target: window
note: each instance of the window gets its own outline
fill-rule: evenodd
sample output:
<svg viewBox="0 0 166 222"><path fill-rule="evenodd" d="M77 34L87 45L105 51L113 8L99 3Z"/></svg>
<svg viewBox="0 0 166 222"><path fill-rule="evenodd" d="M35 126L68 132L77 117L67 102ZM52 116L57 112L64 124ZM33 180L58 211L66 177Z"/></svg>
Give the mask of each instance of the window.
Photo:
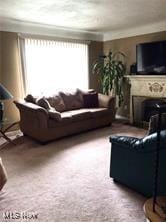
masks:
<svg viewBox="0 0 166 222"><path fill-rule="evenodd" d="M27 38L24 40L25 46L24 51L25 59L25 71L26 93L31 93L34 95L44 94L49 91L53 91L66 90L79 88L84 89L88 88L88 44L79 43L44 40L31 39Z"/></svg>

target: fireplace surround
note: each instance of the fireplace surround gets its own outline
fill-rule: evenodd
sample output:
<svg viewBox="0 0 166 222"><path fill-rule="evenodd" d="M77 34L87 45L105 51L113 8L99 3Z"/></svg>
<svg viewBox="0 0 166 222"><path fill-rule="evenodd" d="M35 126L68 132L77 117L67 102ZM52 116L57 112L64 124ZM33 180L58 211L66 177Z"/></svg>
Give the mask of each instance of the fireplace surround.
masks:
<svg viewBox="0 0 166 222"><path fill-rule="evenodd" d="M166 75L134 75L130 76L128 75L127 77L129 81L130 85L130 122L131 124L144 121L143 114L142 105L144 105L145 101L149 101L156 100L152 102L165 102L166 100ZM146 119L147 122L149 118L149 115ZM154 110L150 108L150 112Z"/></svg>

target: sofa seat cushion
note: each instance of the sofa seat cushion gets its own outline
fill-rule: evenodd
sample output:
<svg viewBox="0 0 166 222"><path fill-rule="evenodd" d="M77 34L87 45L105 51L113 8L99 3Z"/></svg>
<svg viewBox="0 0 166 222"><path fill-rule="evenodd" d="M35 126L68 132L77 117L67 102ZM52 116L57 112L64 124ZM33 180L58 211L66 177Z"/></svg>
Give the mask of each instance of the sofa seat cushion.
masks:
<svg viewBox="0 0 166 222"><path fill-rule="evenodd" d="M58 121L51 119L48 120L48 125L50 128L54 128L55 127L68 125L70 123L80 121L87 120L85 119L91 118L91 111L90 113L89 109L78 109L80 110L76 110L66 111L61 113L61 121Z"/></svg>
<svg viewBox="0 0 166 222"><path fill-rule="evenodd" d="M106 108L91 108L89 109L91 116L91 118L95 118L100 117L106 115L110 114L109 113L109 110Z"/></svg>
<svg viewBox="0 0 166 222"><path fill-rule="evenodd" d="M57 121L61 121L62 119L61 117L61 113L55 110L50 110L49 109L48 114L51 119L53 119Z"/></svg>
<svg viewBox="0 0 166 222"><path fill-rule="evenodd" d="M58 121L54 119L49 118L48 123L48 127L51 128L63 126L67 125L71 123L72 123L72 115L68 112L62 112L61 115L61 121Z"/></svg>
<svg viewBox="0 0 166 222"><path fill-rule="evenodd" d="M91 118L91 111L90 113L89 109L81 109L77 110L71 110L66 113L69 113L72 117L72 122L84 120L90 118Z"/></svg>

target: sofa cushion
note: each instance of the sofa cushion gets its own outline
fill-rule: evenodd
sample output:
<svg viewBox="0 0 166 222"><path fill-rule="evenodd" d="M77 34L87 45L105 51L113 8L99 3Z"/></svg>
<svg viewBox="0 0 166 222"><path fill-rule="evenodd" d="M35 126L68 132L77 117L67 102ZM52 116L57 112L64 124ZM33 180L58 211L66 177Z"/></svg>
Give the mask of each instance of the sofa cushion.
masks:
<svg viewBox="0 0 166 222"><path fill-rule="evenodd" d="M41 98L40 98L36 100L36 104L48 110L50 110L54 107L51 107L48 101L43 97Z"/></svg>
<svg viewBox="0 0 166 222"><path fill-rule="evenodd" d="M30 102L36 104L37 97L35 97L30 94L29 94L23 99L27 102Z"/></svg>
<svg viewBox="0 0 166 222"><path fill-rule="evenodd" d="M93 108L89 109L89 110L91 114L91 118L95 118L107 115L110 113L108 109L106 108Z"/></svg>
<svg viewBox="0 0 166 222"><path fill-rule="evenodd" d="M48 123L48 127L52 128L57 127L63 126L67 125L69 127L70 125L68 124L72 123L72 115L68 112L62 112L61 115L61 121L56 121L54 118L54 120L50 118L49 117Z"/></svg>
<svg viewBox="0 0 166 222"><path fill-rule="evenodd" d="M78 109L80 110L76 110L66 111L61 113L61 121L56 121L56 122L53 120L49 119L49 127L54 128L52 127L63 126L68 125L70 123L80 121L85 120L89 118L91 118L91 111L90 113L89 109Z"/></svg>
<svg viewBox="0 0 166 222"><path fill-rule="evenodd" d="M83 107L83 102L81 98L80 93L77 89L75 92L65 92L67 93L61 92L59 93L63 100L65 105L66 110L70 110L79 109Z"/></svg>
<svg viewBox="0 0 166 222"><path fill-rule="evenodd" d="M72 122L84 120L90 118L91 118L91 114L89 110L87 109L81 109L77 110L73 110L66 112L69 113L72 117Z"/></svg>
<svg viewBox="0 0 166 222"><path fill-rule="evenodd" d="M84 108L91 108L98 107L99 103L98 105L98 94L95 92L91 93L83 94L83 98Z"/></svg>
<svg viewBox="0 0 166 222"><path fill-rule="evenodd" d="M61 121L62 119L61 117L61 113L55 110L50 110L49 109L48 114L51 119L53 119L57 121Z"/></svg>
<svg viewBox="0 0 166 222"><path fill-rule="evenodd" d="M59 95L55 95L47 97L46 98L48 101L50 105L50 106L54 107L56 111L61 112L65 111L66 107L65 109L65 105L64 102L61 96Z"/></svg>

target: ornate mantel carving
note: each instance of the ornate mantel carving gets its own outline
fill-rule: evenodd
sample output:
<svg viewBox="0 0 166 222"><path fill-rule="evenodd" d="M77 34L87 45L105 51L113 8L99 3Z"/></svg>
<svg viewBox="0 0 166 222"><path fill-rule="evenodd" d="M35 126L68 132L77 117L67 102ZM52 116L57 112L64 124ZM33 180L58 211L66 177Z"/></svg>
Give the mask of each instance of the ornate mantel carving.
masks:
<svg viewBox="0 0 166 222"><path fill-rule="evenodd" d="M165 83L159 84L161 83L156 82L154 83L148 83L149 87L149 90L152 92L158 93L159 91L159 93L163 91L164 89Z"/></svg>
<svg viewBox="0 0 166 222"><path fill-rule="evenodd" d="M134 96L140 97L142 96L146 97L159 98L166 98L166 75L159 76L155 75L134 75L132 76L127 76L127 77L129 80L131 86L130 91L130 122L133 123L134 121L134 109L133 111L134 103Z"/></svg>

